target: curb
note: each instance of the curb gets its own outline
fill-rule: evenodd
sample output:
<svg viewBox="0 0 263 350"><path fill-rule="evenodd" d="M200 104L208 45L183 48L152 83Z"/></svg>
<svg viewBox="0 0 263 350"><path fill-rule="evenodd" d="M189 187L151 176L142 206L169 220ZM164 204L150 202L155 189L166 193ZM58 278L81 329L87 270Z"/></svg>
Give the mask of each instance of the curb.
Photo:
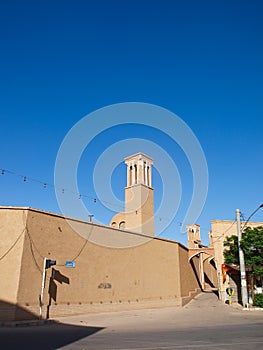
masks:
<svg viewBox="0 0 263 350"><path fill-rule="evenodd" d="M49 324L58 323L58 321L52 320L31 320L26 321L16 321L4 322L0 322L0 327L7 327L11 328L22 327L41 326Z"/></svg>

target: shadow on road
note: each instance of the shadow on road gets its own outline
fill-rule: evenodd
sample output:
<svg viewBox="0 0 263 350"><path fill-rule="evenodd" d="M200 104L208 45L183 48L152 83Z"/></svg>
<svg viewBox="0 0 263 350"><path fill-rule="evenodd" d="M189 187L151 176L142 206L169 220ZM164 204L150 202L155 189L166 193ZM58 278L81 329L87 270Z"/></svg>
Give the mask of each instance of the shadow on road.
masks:
<svg viewBox="0 0 263 350"><path fill-rule="evenodd" d="M29 350L34 349L46 350L57 349L77 341L85 337L87 337L103 329L102 327L79 326L59 323L54 323L40 326L20 327L6 327L0 328L1 349L20 349L20 348Z"/></svg>

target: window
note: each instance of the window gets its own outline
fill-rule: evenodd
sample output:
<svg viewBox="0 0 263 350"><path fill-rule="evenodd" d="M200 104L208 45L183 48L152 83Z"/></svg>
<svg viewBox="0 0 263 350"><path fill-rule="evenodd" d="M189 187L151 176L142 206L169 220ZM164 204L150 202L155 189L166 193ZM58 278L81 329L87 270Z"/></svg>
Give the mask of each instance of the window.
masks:
<svg viewBox="0 0 263 350"><path fill-rule="evenodd" d="M128 186L131 186L132 184L132 166L130 166L129 171L129 182Z"/></svg>
<svg viewBox="0 0 263 350"><path fill-rule="evenodd" d="M134 167L135 175L135 184L137 184L137 166L135 163Z"/></svg>
<svg viewBox="0 0 263 350"><path fill-rule="evenodd" d="M121 229L125 229L125 221L121 221L119 224L119 228Z"/></svg>

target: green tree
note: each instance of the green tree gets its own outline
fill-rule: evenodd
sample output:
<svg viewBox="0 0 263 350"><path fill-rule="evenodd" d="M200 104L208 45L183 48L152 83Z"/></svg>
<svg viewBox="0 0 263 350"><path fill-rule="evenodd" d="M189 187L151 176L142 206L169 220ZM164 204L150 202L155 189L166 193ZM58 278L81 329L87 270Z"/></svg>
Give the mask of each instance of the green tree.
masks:
<svg viewBox="0 0 263 350"><path fill-rule="evenodd" d="M242 238L240 242L240 245L244 253L246 269L248 273L250 285L254 286L255 280L260 280L262 284L263 272L263 227L262 226L254 228L247 227L242 234ZM224 242L224 246L227 248L224 252L224 258L226 264L235 264L239 265L238 237L233 235L234 236L227 237ZM251 288L251 289L253 293L253 288Z"/></svg>
<svg viewBox="0 0 263 350"><path fill-rule="evenodd" d="M243 250L245 258L245 263L247 267L251 270L253 270L253 274L259 275L263 276L263 227L261 226L255 228L247 227L242 234L242 238L240 244ZM227 237L224 242L224 246L228 248L224 252L225 264L235 264L239 265L238 239L234 234L233 236Z"/></svg>
<svg viewBox="0 0 263 350"><path fill-rule="evenodd" d="M250 267L253 276L263 276L263 227L250 228L250 227L245 229L242 235L242 239L240 243L242 249L243 249L245 257L245 262L246 266Z"/></svg>
<svg viewBox="0 0 263 350"><path fill-rule="evenodd" d="M224 245L226 247L228 247L224 252L224 259L226 264L238 264L239 266L239 258L238 241L238 237L234 235L225 238Z"/></svg>

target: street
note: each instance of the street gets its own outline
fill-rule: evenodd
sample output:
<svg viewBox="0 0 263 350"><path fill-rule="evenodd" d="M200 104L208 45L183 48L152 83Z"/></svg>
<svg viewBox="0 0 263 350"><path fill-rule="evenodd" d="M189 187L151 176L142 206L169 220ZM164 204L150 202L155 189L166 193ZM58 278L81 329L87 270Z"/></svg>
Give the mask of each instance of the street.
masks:
<svg viewBox="0 0 263 350"><path fill-rule="evenodd" d="M183 307L179 307L156 309L147 309L66 317L63 317L53 324L41 326L30 327L0 328L1 349L17 349L21 347L28 349L60 349L71 350L98 349L137 350L178 349L229 349L233 350L254 349L263 349L263 310L254 311L244 310L239 306L231 306L223 304L213 293L202 293L187 305Z"/></svg>

